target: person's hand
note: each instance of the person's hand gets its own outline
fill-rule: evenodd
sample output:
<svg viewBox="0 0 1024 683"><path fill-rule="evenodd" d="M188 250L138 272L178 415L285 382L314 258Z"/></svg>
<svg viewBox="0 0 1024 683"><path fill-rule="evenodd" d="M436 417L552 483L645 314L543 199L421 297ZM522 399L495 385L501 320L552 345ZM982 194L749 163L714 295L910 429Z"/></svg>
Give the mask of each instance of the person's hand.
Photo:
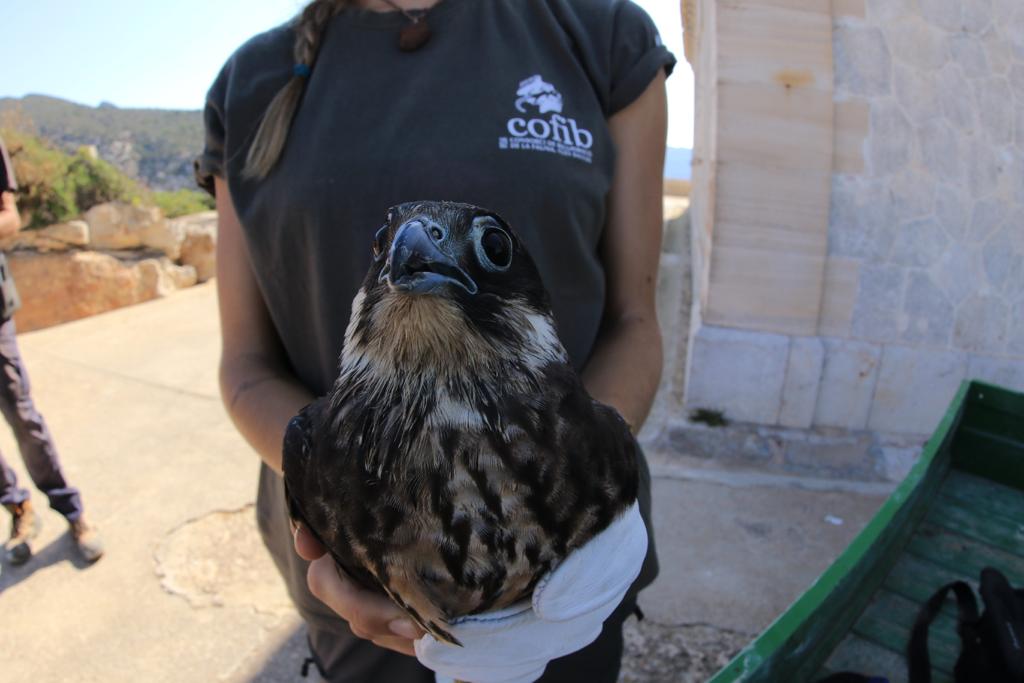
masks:
<svg viewBox="0 0 1024 683"><path fill-rule="evenodd" d="M306 580L311 593L347 621L352 632L358 637L371 641L379 646L408 655L414 655L414 640L421 637L424 633L389 598L366 591L359 587L340 570L322 546L305 527L300 524L294 530L295 551L304 559L310 562Z"/></svg>
<svg viewBox="0 0 1024 683"><path fill-rule="evenodd" d="M634 505L605 530L568 556L559 566L540 579L531 599L501 611L466 617L451 623L450 633L462 643L463 648L441 643L428 634L415 641L416 656L421 663L436 672L438 683L455 680L479 683L528 683L538 679L550 661L586 647L600 635L604 622L619 605L640 571L646 554L648 539L638 505Z"/></svg>

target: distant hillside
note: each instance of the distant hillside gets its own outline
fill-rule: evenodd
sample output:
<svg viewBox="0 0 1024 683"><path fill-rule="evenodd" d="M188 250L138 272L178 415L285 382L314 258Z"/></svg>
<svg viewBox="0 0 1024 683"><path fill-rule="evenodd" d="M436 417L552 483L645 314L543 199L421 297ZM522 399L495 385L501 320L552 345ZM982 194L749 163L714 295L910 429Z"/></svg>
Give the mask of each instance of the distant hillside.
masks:
<svg viewBox="0 0 1024 683"><path fill-rule="evenodd" d="M691 179L692 150L687 148L670 148L667 149L664 177L672 179L682 179L687 180Z"/></svg>
<svg viewBox="0 0 1024 683"><path fill-rule="evenodd" d="M192 161L203 145L203 125L201 112L149 109L123 109L107 104L94 108L47 96L31 95L22 98L0 98L0 124L5 118L32 122L36 133L66 152L73 153L82 146L95 146L100 157L128 175L141 181L154 190L174 190L195 187L192 177Z"/></svg>
<svg viewBox="0 0 1024 683"><path fill-rule="evenodd" d="M23 98L0 98L0 125L4 125L5 117L30 121L36 134L48 140L67 153L73 154L82 146L95 146L101 159L108 162L129 176L138 179L154 190L193 189L192 160L202 150L204 132L201 111L189 111L149 109L122 109L106 103L94 108L43 95L29 95ZM692 150L684 148L668 148L665 167L665 178L690 180Z"/></svg>

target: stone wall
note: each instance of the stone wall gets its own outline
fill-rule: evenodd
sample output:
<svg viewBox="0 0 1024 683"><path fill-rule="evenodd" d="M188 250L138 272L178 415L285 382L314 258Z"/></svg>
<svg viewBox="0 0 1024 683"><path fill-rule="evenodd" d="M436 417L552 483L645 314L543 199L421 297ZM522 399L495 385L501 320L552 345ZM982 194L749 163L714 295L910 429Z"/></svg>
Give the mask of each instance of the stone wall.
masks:
<svg viewBox="0 0 1024 683"><path fill-rule="evenodd" d="M693 204L697 308L690 346L686 408L717 409L736 420L788 427L835 427L912 434L930 433L963 378L981 378L1024 391L1024 4L1017 0L733 0L686 0L692 25L687 27L688 51L696 55L697 117ZM831 155L824 190L818 181L826 147ZM764 98L737 97L738 88L761 88ZM831 107L818 106L822 92L830 92ZM812 210L824 202L824 215ZM819 141L824 129L831 143Z"/></svg>
<svg viewBox="0 0 1024 683"><path fill-rule="evenodd" d="M870 402L867 427L895 431L906 421L918 430L929 428L939 404L950 397L958 381L966 377L985 379L1024 390L1024 4L1017 0L869 0L862 15L837 18L834 35L837 99L862 104L869 113L862 172L834 175L828 253L849 274L849 306L832 332L873 357L867 377L877 377L874 395L850 403L861 413Z"/></svg>
<svg viewBox="0 0 1024 683"><path fill-rule="evenodd" d="M176 290L205 281L214 275L216 212L209 212L168 220L156 209L114 203L95 206L79 220L40 229L22 231L0 243L0 250L7 254L8 262L22 301L22 307L14 316L20 333L38 329L165 296Z"/></svg>

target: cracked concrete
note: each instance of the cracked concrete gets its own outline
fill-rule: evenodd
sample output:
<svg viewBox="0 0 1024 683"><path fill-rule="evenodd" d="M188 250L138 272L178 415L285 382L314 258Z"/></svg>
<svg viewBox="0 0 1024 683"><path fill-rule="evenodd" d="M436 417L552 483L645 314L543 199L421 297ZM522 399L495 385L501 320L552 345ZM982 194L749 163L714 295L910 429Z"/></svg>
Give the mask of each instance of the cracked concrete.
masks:
<svg viewBox="0 0 1024 683"><path fill-rule="evenodd" d="M259 613L280 617L292 612L290 600L281 591L272 561L266 552L254 527L254 504L248 504L237 510L217 510L191 520L170 532L162 541L155 555L156 573L161 579L161 587L168 593L182 597L193 607L247 606Z"/></svg>
<svg viewBox="0 0 1024 683"><path fill-rule="evenodd" d="M297 681L305 650L305 632L259 539L251 509L256 489L257 461L225 416L217 394L216 367L219 344L214 287L208 284L153 302L21 336L20 342L39 408L51 425L71 483L81 488L88 515L101 526L108 555L93 567L79 562L60 516L43 509L45 526L32 561L23 567L2 566L0 601L4 613L3 646L3 679L40 682L225 681L229 683ZM647 620L627 623L623 683L654 683L704 680L799 595L845 546L889 490L880 482L852 482L750 469L695 454L650 452L655 480L655 520L662 571L658 581L640 597ZM0 429L0 447L24 483L27 479L8 429Z"/></svg>

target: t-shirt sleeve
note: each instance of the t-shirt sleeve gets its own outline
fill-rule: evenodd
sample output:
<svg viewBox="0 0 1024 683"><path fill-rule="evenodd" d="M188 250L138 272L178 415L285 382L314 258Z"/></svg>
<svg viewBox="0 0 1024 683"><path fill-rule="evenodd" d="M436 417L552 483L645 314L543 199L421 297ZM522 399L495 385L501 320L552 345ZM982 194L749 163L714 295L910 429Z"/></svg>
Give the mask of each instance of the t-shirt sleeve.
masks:
<svg viewBox="0 0 1024 683"><path fill-rule="evenodd" d="M204 148L194 161L194 173L197 184L211 195L215 195L214 184L214 177L225 178L225 146L226 142L225 111L227 84L231 67L230 60L222 70L208 92L203 113L204 125Z"/></svg>
<svg viewBox="0 0 1024 683"><path fill-rule="evenodd" d="M13 165L3 140L0 140L0 191L17 191L18 187L16 179Z"/></svg>
<svg viewBox="0 0 1024 683"><path fill-rule="evenodd" d="M608 112L609 116L626 107L641 95L657 74L659 69L665 69L666 76L670 75L676 63L676 58L663 44L655 24L643 9L629 0L616 2L613 14Z"/></svg>

